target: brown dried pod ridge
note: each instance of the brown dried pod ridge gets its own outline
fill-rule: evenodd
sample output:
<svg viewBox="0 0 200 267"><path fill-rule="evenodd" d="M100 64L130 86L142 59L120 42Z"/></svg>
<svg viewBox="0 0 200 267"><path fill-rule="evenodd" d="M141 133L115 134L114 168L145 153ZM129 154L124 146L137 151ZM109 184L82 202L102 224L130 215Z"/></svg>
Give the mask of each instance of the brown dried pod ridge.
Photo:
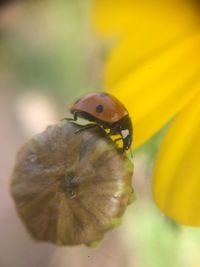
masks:
<svg viewBox="0 0 200 267"><path fill-rule="evenodd" d="M61 245L73 245L84 244L89 245L102 239L105 232L117 225L132 197L133 191L131 184L133 172L133 165L124 152L120 153L116 148L115 144L106 136L104 131L99 128L88 129L75 134L75 132L82 127L73 123L63 122L62 123L48 127L45 131L37 135L27 142L18 152L16 162L11 179L11 191L18 213L32 237L37 240L47 241Z"/></svg>

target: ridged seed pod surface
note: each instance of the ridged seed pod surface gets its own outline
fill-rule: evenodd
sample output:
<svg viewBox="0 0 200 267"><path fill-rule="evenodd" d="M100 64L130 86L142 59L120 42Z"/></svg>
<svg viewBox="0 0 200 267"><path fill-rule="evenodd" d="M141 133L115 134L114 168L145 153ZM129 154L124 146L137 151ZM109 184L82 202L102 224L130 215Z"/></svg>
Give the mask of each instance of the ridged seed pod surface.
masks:
<svg viewBox="0 0 200 267"><path fill-rule="evenodd" d="M65 122L56 125L50 126L43 132L37 135L30 140L22 147L18 153L14 169L11 180L11 190L17 210L26 227L33 237L38 240L48 241L62 245L92 244L93 242L101 240L105 232L117 225L127 206L133 194L131 183L133 172L133 166L131 162L125 154L118 151L114 143L106 135L104 131L98 128L85 130L78 133L74 133L82 127L72 123Z"/></svg>

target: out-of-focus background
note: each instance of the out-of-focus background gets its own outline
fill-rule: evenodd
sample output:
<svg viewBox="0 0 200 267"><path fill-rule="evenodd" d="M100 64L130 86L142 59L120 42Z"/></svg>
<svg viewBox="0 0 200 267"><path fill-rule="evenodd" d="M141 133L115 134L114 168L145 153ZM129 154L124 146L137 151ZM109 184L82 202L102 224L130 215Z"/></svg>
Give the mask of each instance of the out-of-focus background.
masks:
<svg viewBox="0 0 200 267"><path fill-rule="evenodd" d="M68 107L72 101L85 92L101 89L102 66L110 45L109 42L100 41L93 30L90 19L90 14L93 2L88 0L55 0L44 1L18 1L0 6L0 118L0 197L0 267L55 267L104 266L123 267L128 266L147 267L200 266L200 230L180 226L164 216L154 205L151 195L150 180L152 165L161 140L165 132L165 128L134 153L135 172L133 182L136 193L137 201L127 208L122 225L118 228L106 234L104 239L97 248L93 249L84 246L70 247L59 247L51 244L33 241L29 236L17 215L14 206L9 190L9 179L14 164L16 152L25 141L33 135L42 131L50 124L55 123L64 117L68 116Z"/></svg>

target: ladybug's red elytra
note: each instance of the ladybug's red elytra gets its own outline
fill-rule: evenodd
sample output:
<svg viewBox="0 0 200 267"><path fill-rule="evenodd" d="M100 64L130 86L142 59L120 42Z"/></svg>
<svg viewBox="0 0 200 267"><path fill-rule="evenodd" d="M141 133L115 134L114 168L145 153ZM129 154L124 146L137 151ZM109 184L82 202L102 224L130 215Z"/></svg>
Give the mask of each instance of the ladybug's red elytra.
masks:
<svg viewBox="0 0 200 267"><path fill-rule="evenodd" d="M83 129L99 126L105 130L108 129L110 130L108 134L110 135L118 135L122 136L114 141L123 140L123 151L127 150L130 148L132 141L132 131L133 133L132 123L127 110L124 106L118 99L111 95L107 93L101 92L93 92L85 95L79 99L71 106L70 111L74 116L74 118L69 120L76 121L78 117L86 119L92 122L92 123L85 125Z"/></svg>

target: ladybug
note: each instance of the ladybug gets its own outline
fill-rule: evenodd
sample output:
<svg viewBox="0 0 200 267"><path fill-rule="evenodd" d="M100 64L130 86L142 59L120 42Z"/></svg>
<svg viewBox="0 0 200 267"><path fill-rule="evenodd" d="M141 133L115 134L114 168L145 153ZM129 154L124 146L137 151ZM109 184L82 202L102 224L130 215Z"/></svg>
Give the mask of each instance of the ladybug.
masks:
<svg viewBox="0 0 200 267"><path fill-rule="evenodd" d="M71 106L70 111L74 116L71 120L75 121L79 118L87 119L88 121L93 122L84 126L81 130L82 130L98 126L105 130L109 129L108 136L115 135L120 135L121 137L113 141L116 142L122 139L123 143L123 147L122 150L124 151L129 149L131 145L132 141L132 123L129 114L127 110L121 102L115 97L107 93L97 92L93 92L85 95L79 99Z"/></svg>

